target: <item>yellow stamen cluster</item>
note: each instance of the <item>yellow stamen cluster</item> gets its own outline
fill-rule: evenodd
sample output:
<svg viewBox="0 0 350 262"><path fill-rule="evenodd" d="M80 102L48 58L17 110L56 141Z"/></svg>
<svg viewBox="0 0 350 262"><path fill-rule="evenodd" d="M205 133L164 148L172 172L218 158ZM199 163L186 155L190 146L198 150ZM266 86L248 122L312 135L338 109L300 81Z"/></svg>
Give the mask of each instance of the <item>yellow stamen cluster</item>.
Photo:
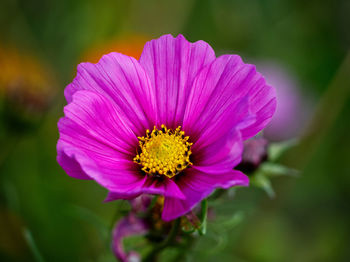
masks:
<svg viewBox="0 0 350 262"><path fill-rule="evenodd" d="M145 137L138 137L141 152L132 160L142 166L141 170L150 175L164 175L170 178L173 177L192 164L190 161L191 149L192 143L188 142L189 137L184 135L184 131L182 131L180 126L174 130L165 128L165 125L161 125L161 129L154 128L151 133L147 128Z"/></svg>

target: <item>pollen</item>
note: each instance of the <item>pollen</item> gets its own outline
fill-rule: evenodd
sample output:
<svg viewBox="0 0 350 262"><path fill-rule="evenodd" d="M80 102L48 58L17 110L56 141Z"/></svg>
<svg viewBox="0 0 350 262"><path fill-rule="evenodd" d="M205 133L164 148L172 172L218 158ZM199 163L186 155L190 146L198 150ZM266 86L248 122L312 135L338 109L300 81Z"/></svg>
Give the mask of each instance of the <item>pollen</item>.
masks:
<svg viewBox="0 0 350 262"><path fill-rule="evenodd" d="M181 130L181 125L174 130L172 129L167 129L165 125L161 125L161 129L157 129L155 126L151 133L147 128L146 135L142 137L138 137L140 148L140 152L134 157L133 161L141 166L141 169L147 174L155 176L159 176L163 175L171 178L178 174L192 164L190 161L191 149L192 143L189 142L189 136L185 136L185 132Z"/></svg>

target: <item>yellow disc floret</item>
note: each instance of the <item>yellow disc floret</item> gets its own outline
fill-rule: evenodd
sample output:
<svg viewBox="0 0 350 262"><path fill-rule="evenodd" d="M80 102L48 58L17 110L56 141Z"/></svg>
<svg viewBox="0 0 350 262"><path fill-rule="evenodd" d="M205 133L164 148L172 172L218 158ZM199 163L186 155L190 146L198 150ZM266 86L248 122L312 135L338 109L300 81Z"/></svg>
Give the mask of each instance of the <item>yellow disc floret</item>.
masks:
<svg viewBox="0 0 350 262"><path fill-rule="evenodd" d="M161 129L154 128L151 133L147 128L146 135L142 137L138 137L141 151L133 158L134 162L142 166L141 170L150 175L156 175L154 176L164 175L170 178L173 177L192 164L190 161L191 149L192 143L188 142L189 137L185 136L185 132L181 130L180 126L174 130L165 128L165 125L161 125Z"/></svg>

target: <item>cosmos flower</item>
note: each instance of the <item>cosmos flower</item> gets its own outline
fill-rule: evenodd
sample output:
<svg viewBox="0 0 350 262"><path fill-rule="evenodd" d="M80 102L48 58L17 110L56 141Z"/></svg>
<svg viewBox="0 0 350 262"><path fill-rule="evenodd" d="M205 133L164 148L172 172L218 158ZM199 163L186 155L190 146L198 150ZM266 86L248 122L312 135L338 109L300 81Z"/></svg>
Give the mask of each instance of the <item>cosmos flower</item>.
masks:
<svg viewBox="0 0 350 262"><path fill-rule="evenodd" d="M174 219L187 213L199 202L213 192L215 188L228 188L234 186L248 186L249 182L247 176L233 168L241 161L243 141L255 135L266 126L273 114L276 106L274 91L252 65L244 64L238 55L224 55L216 58L213 50L207 43L200 41L191 44L181 34L175 38L170 35L166 35L146 43L140 60L118 53L111 53L102 57L97 64L83 63L78 66L77 76L65 90L65 96L68 104L64 109L65 116L58 123L60 136L57 146L58 155L57 160L68 175L80 179L92 179L109 190L107 201L119 199L131 199L143 194L155 194L164 196L162 219L168 221Z"/></svg>

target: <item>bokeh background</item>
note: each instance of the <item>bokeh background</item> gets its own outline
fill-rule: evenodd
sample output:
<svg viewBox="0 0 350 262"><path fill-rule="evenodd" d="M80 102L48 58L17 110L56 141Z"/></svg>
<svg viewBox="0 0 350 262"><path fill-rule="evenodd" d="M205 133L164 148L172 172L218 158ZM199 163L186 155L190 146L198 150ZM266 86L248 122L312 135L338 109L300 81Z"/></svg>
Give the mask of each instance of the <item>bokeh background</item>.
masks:
<svg viewBox="0 0 350 262"><path fill-rule="evenodd" d="M172 1L150 0L51 0L1 0L0 9L0 261L115 261L110 251L109 232L116 219L128 206L125 202L102 203L107 191L93 182L77 180L67 176L56 162L57 121L63 114L62 110L65 103L63 92L65 87L74 77L77 63L84 61L96 62L103 53L118 51L138 57L145 41L167 33L175 35L182 33L189 41L206 40L218 54L229 53L240 54L246 62L254 63L277 90L279 98L278 120L265 133L273 142L297 137L299 143L284 154L279 162L302 171L298 177L281 176L271 180L277 196L272 199L261 189L254 187L238 190L235 197L218 205L215 215L228 218L209 222L208 234L195 245L187 261L301 261L350 261L350 140L349 136L350 124L350 0L182 0Z"/></svg>

